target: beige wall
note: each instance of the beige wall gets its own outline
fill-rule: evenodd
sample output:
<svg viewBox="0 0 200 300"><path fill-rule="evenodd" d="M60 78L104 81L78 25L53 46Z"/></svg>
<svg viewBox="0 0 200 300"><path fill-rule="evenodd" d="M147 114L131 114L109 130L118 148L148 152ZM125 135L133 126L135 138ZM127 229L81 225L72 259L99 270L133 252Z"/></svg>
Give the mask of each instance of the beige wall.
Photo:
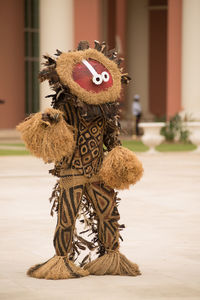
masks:
<svg viewBox="0 0 200 300"><path fill-rule="evenodd" d="M182 54L183 52L182 59L182 107L185 112L193 118L200 120L200 0L183 0L183 17Z"/></svg>
<svg viewBox="0 0 200 300"><path fill-rule="evenodd" d="M129 74L132 78L131 82L128 89L128 99L129 107L128 114L131 115L131 107L132 99L134 94L139 94L141 97L141 102L144 115L148 113L148 0L128 0L127 15L127 21L128 19L127 28L127 41L128 63L128 70Z"/></svg>
<svg viewBox="0 0 200 300"><path fill-rule="evenodd" d="M40 0L40 59L42 62L42 56L47 53L51 55L55 54L57 48L62 51L67 51L74 48L74 35L73 16L74 14L73 9L74 5L73 0ZM52 94L52 90L50 90L47 80L40 85L40 109L43 111L46 107L50 106L51 99L45 99L45 95Z"/></svg>

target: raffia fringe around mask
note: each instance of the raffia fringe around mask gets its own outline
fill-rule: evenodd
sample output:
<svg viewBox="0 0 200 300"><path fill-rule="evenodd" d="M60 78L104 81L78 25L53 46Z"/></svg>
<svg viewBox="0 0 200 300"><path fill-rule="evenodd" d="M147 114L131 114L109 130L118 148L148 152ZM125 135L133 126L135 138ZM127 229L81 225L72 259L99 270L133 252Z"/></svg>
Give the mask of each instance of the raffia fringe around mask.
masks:
<svg viewBox="0 0 200 300"><path fill-rule="evenodd" d="M48 279L55 280L73 278L78 278L90 275L88 271L76 266L72 261L68 260L68 258L64 256L55 256L51 258L51 259L44 263L36 265L32 267L27 271L27 275L31 277L33 277L41 279Z"/></svg>
<svg viewBox="0 0 200 300"><path fill-rule="evenodd" d="M90 271L88 272L92 275L115 275L130 276L134 276L141 275L141 274L137 265L128 260L124 255L117 251L110 251L110 252L98 258L84 266L84 269Z"/></svg>
<svg viewBox="0 0 200 300"><path fill-rule="evenodd" d="M110 151L106 156L104 160L101 168L99 174L102 179L105 183L107 185L114 189L128 189L131 184L135 184L138 180L139 181L143 174L143 168L141 163L133 152L121 146L117 146Z"/></svg>
<svg viewBox="0 0 200 300"><path fill-rule="evenodd" d="M50 115L53 121L51 122L46 121L42 120L42 113L40 112L30 116L17 126L17 130L21 132L22 139L24 140L26 146L34 156L41 158L46 162L54 162L59 161L65 156L71 157L73 153L75 147L75 143L73 133L71 127L67 125L63 117L61 111L49 108L44 112Z"/></svg>

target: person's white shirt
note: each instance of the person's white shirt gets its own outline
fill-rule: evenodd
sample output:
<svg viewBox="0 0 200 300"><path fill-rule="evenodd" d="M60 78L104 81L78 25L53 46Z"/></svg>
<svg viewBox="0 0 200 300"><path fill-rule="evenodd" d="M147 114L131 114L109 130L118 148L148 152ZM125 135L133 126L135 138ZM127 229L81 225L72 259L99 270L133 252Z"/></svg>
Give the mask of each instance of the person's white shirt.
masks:
<svg viewBox="0 0 200 300"><path fill-rule="evenodd" d="M132 108L132 112L134 116L136 116L140 114L141 112L142 111L140 102L136 101L133 101Z"/></svg>

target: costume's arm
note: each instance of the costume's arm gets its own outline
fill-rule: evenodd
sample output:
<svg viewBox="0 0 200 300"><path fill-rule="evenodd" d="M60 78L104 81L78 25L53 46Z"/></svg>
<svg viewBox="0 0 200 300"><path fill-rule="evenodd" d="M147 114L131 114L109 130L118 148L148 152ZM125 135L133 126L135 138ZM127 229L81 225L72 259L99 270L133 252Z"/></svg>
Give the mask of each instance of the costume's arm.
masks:
<svg viewBox="0 0 200 300"><path fill-rule="evenodd" d="M142 176L143 172L143 168L141 163L133 152L128 149L121 146L121 143L118 137L119 131L119 123L115 121L115 124L107 124L106 131L104 137L104 143L107 148L109 152L105 157L101 168L99 174L105 184L115 189L127 189L131 184L135 184Z"/></svg>
<svg viewBox="0 0 200 300"><path fill-rule="evenodd" d="M117 146L121 145L121 141L119 139L119 133L120 125L118 120L117 117L115 117L111 120L108 120L106 124L105 131L103 139L104 145L105 145L107 150L110 151Z"/></svg>
<svg viewBox="0 0 200 300"><path fill-rule="evenodd" d="M49 108L43 113L39 112L30 116L17 126L17 130L21 131L21 136L24 141L26 146L34 156L41 158L46 162L56 162L61 160L63 156L71 157L73 153L75 146L74 136L73 131L73 127L67 124L65 120L61 111L55 109Z"/></svg>

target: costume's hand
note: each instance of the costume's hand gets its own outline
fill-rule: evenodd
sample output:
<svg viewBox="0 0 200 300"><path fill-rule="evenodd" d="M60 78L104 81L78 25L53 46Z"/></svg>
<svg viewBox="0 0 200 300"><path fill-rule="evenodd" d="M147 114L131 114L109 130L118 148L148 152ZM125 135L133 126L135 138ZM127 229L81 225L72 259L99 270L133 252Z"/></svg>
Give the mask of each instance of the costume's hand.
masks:
<svg viewBox="0 0 200 300"><path fill-rule="evenodd" d="M61 160L64 156L70 158L72 157L76 144L74 138L74 133L73 127L68 125L65 120L61 111L51 108L47 108L43 114L41 112L34 114L18 125L17 128L21 133L22 138L25 142L26 146L31 152L34 156L42 158L46 162L56 162Z"/></svg>
<svg viewBox="0 0 200 300"><path fill-rule="evenodd" d="M47 125L55 123L58 123L60 120L60 116L61 114L56 111L54 111L47 109L42 115L42 121L44 121Z"/></svg>
<svg viewBox="0 0 200 300"><path fill-rule="evenodd" d="M101 168L99 172L99 176L101 177L105 184L109 186L114 189L127 189L131 185L136 183L142 177L143 171L142 163L141 163L133 152L121 146L117 146L110 151L105 157Z"/></svg>

